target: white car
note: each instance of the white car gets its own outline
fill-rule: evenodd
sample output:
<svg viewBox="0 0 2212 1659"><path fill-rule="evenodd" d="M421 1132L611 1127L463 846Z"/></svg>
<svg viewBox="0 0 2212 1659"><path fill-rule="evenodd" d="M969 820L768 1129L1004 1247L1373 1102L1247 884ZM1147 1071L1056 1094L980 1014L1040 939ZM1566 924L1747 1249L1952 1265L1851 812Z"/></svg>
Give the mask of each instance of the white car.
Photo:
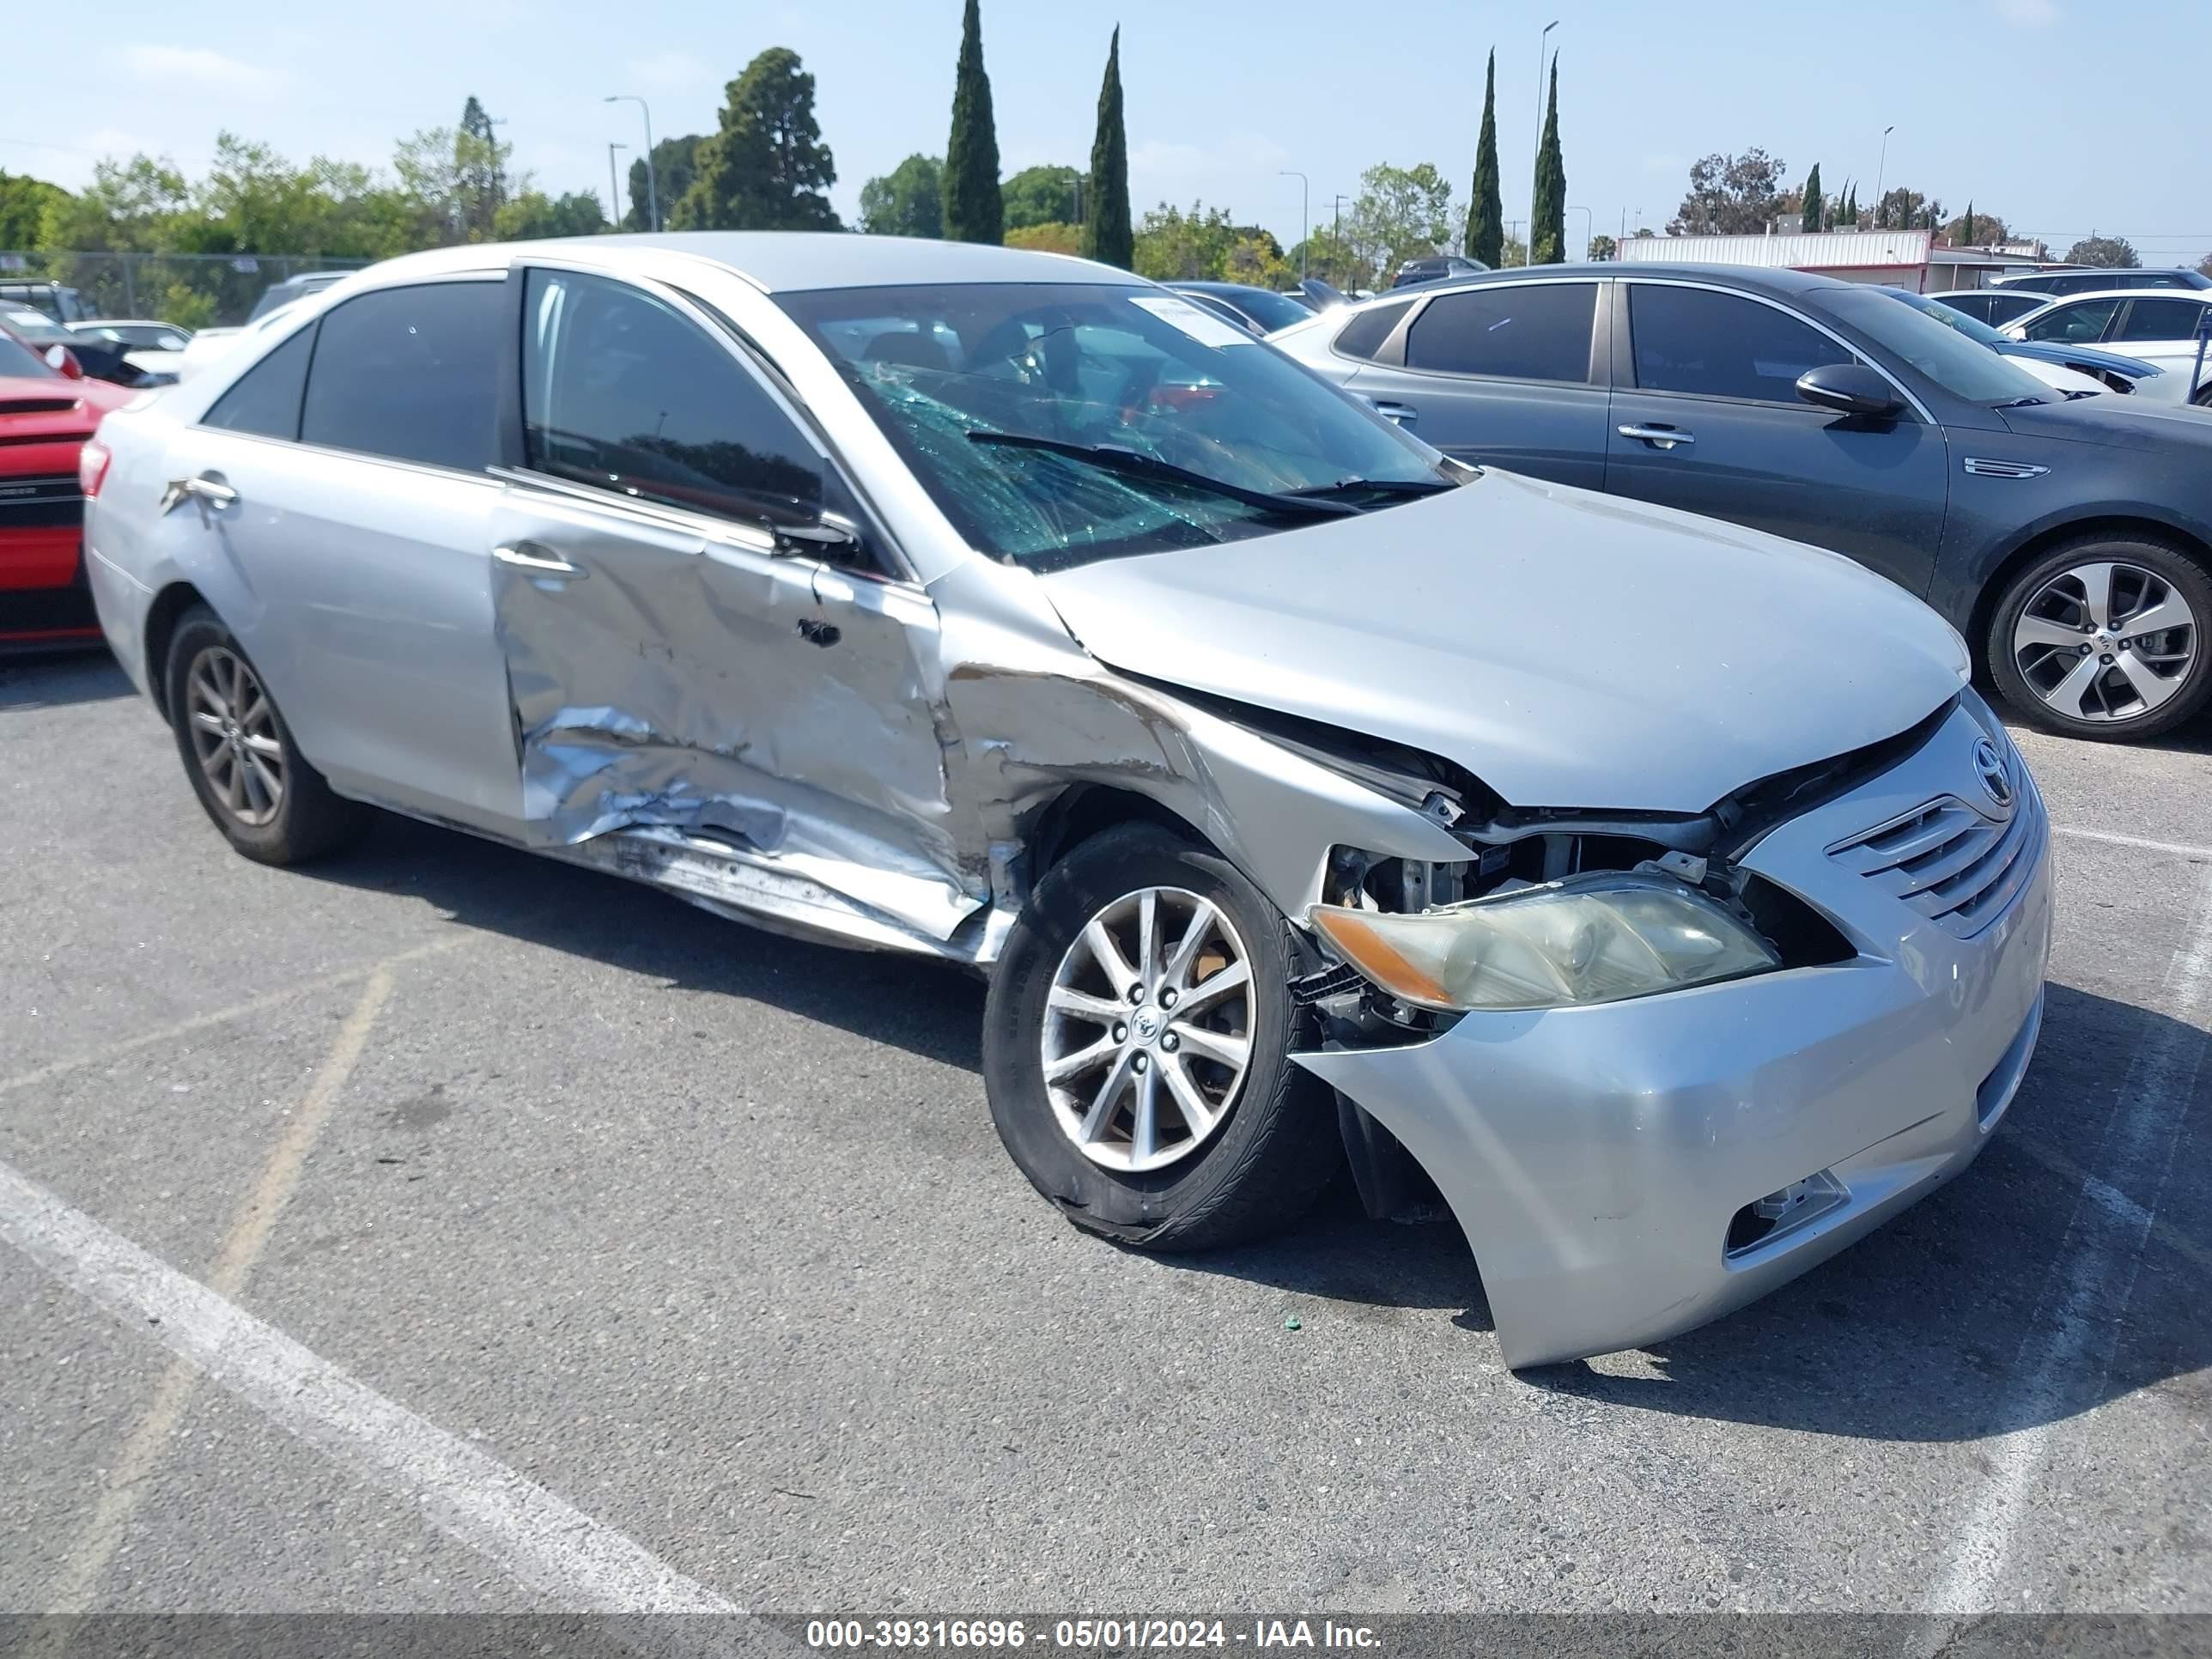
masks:
<svg viewBox="0 0 2212 1659"><path fill-rule="evenodd" d="M193 337L192 331L156 319L97 319L66 324L70 332L123 349L125 362L149 374L177 378L183 354Z"/></svg>
<svg viewBox="0 0 2212 1659"><path fill-rule="evenodd" d="M2138 386L2142 397L2175 404L2188 399L2198 349L2197 334L2212 304L2212 290L2115 289L2061 297L2006 325L2002 331L2014 339L2038 343L2098 346L2148 362L2166 372ZM2212 364L2209 364L2204 381L2192 399L2200 407L2212 408Z"/></svg>

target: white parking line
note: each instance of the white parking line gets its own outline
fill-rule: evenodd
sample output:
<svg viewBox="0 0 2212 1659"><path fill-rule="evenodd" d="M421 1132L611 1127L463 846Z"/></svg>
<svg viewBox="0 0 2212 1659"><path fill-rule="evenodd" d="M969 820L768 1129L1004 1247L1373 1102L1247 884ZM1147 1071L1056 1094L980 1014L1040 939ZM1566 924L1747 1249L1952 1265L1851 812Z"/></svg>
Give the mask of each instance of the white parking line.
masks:
<svg viewBox="0 0 2212 1659"><path fill-rule="evenodd" d="M434 1525L495 1562L517 1580L577 1613L739 1612L733 1604L523 1476L361 1383L343 1370L97 1223L16 1170L0 1163L0 1237L140 1334L151 1336L293 1434L346 1466L414 1501Z"/></svg>
<svg viewBox="0 0 2212 1659"><path fill-rule="evenodd" d="M93 1514L66 1557L46 1601L48 1623L32 1640L33 1653L54 1655L66 1644L68 1618L86 1610L147 1489L147 1485L189 1403L200 1371L181 1356L172 1359L112 1468L106 1472ZM306 1157L366 1046L368 1032L393 989L391 972L380 968L373 972L366 989L308 1086L219 1247L208 1287L223 1297L238 1294L295 1184Z"/></svg>
<svg viewBox="0 0 2212 1659"><path fill-rule="evenodd" d="M2014 1370L2027 1378L2009 1401L2010 1414L2027 1425L1998 1437L1988 1449L1996 1470L1971 1517L1958 1533L1930 1601L1932 1612L1951 1617L1992 1611L2016 1530L2053 1431L2075 1398L2100 1392L2209 1044L2201 1024L2212 1013L2212 876L2201 885L2187 931L2164 976L2159 1018L2135 1048L2090 1167L2101 1188L2082 1186ZM2106 1193L2142 1194L2125 1204L2112 1204Z"/></svg>
<svg viewBox="0 0 2212 1659"><path fill-rule="evenodd" d="M2158 852L2197 860L2212 860L2212 846L2170 842L2069 825L2054 825L2054 833L2064 836Z"/></svg>

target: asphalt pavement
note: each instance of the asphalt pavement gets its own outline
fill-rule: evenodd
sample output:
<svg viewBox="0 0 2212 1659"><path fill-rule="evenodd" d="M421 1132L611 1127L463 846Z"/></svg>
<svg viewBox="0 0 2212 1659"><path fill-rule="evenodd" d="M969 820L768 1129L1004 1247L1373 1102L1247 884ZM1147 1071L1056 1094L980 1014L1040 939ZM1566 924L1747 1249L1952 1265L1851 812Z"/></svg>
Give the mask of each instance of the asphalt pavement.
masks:
<svg viewBox="0 0 2212 1659"><path fill-rule="evenodd" d="M1452 1226L1367 1222L1346 1194L1264 1248L1158 1261L1073 1231L1030 1190L993 1133L977 1071L981 986L955 970L787 942L609 878L394 818L326 866L275 872L230 854L193 801L167 732L105 658L0 667L0 1611L504 1611L669 1603L799 1612L1170 1612L1188 1608L2212 1612L2212 730L2139 750L2021 736L2057 826L2060 918L2042 1047L2003 1129L1974 1169L1883 1231L1753 1308L1656 1348L1516 1376L1502 1367L1470 1256Z"/></svg>

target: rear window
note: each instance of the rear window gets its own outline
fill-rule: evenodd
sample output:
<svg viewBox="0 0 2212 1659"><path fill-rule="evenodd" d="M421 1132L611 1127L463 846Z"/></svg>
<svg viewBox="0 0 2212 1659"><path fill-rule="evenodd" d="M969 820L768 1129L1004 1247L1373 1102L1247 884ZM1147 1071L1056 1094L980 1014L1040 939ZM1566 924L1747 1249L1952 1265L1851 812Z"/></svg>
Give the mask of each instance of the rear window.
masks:
<svg viewBox="0 0 2212 1659"><path fill-rule="evenodd" d="M302 441L376 456L468 471L482 471L495 459L495 386L504 304L502 283L493 280L437 283L379 290L347 301L322 317L307 381L300 425Z"/></svg>
<svg viewBox="0 0 2212 1659"><path fill-rule="evenodd" d="M203 418L203 425L268 437L294 440L299 436L301 404L315 331L310 326L294 334L251 368L220 397Z"/></svg>
<svg viewBox="0 0 2212 1659"><path fill-rule="evenodd" d="M1352 357L1371 360L1414 302L1407 301L1372 307L1356 314L1336 336L1332 347L1338 354Z"/></svg>
<svg viewBox="0 0 2212 1659"><path fill-rule="evenodd" d="M1507 283L1441 295L1432 300L1414 321L1407 340L1406 360L1408 368L1539 381L1584 382L1588 380L1597 284L1578 283Z"/></svg>
<svg viewBox="0 0 2212 1659"><path fill-rule="evenodd" d="M2186 299L2140 298L2130 301L2127 316L2114 339L2130 342L2166 342L2192 339L2203 308L2198 302Z"/></svg>

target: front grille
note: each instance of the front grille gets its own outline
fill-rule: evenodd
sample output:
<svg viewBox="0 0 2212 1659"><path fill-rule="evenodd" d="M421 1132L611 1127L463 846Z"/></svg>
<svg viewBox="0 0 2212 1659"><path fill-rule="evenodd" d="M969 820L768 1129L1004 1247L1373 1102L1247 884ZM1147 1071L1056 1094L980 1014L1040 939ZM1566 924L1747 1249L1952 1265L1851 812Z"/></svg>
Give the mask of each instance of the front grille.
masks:
<svg viewBox="0 0 2212 1659"><path fill-rule="evenodd" d="M1955 796L1942 796L1901 817L1829 849L1830 856L1962 939L1972 936L2001 915L2032 874L2042 807L2015 754L2006 761L2015 805L2008 819L1996 821Z"/></svg>
<svg viewBox="0 0 2212 1659"><path fill-rule="evenodd" d="M58 477L0 477L0 532L78 525L83 518L84 501L78 479L74 474Z"/></svg>

